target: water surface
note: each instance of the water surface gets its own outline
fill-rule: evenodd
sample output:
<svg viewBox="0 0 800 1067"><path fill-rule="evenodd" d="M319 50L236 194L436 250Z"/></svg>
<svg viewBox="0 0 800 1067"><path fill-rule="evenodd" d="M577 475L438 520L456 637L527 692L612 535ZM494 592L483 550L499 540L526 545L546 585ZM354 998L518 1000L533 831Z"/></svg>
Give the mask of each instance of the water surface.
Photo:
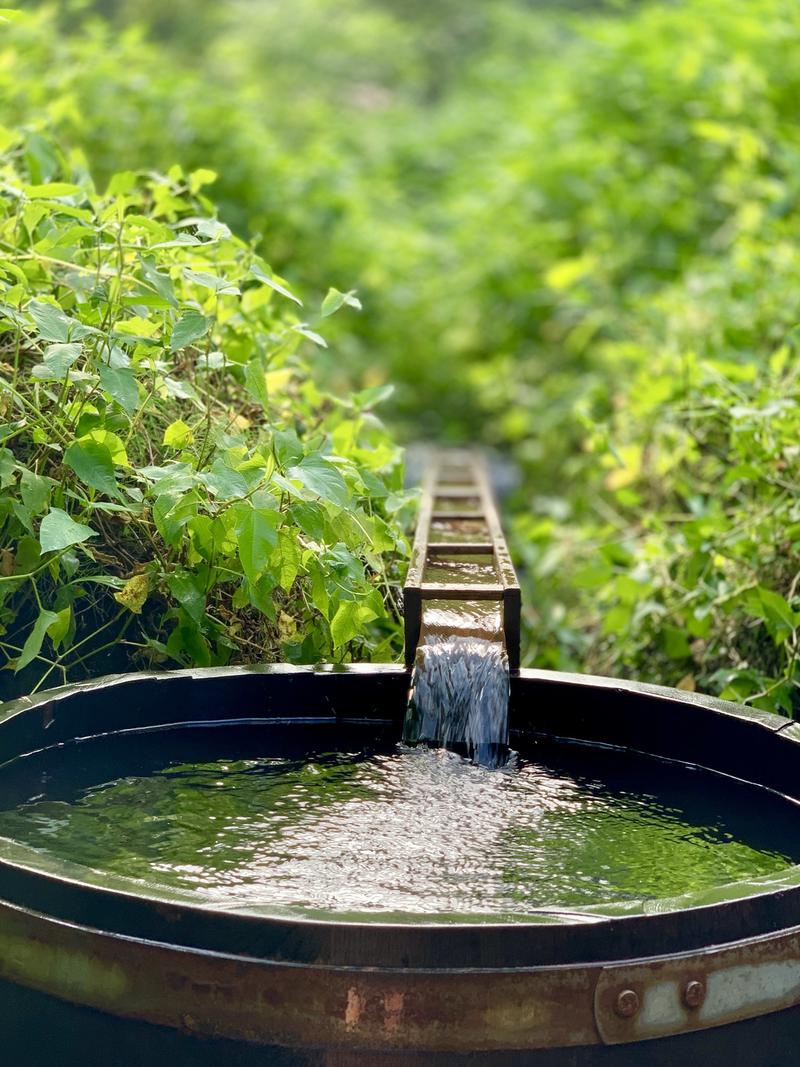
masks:
<svg viewBox="0 0 800 1067"><path fill-rule="evenodd" d="M797 807L770 794L708 774L610 751L547 743L534 747L525 759L500 771L472 765L453 753L423 749L341 753L317 752L304 757L257 755L256 730L217 759L228 731L210 730L221 737L204 742L216 757L187 760L178 731L141 738L136 745L93 741L61 750L50 768L39 759L34 795L0 813L0 833L58 857L102 871L190 891L201 901L229 906L254 905L380 917L401 914L412 920L444 916L522 917L535 910L664 897L775 872L800 859ZM136 768L130 766L132 749L138 752Z"/></svg>

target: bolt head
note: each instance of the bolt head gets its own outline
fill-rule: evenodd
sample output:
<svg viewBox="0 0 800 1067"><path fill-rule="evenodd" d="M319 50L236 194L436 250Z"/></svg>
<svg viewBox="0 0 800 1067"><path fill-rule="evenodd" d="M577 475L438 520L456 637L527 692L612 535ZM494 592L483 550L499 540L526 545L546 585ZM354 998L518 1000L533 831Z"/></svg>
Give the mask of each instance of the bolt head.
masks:
<svg viewBox="0 0 800 1067"><path fill-rule="evenodd" d="M616 1014L622 1018L631 1018L638 1012L640 1005L639 995L633 989L623 989L617 996L615 1007Z"/></svg>
<svg viewBox="0 0 800 1067"><path fill-rule="evenodd" d="M687 1007L692 1009L700 1007L705 1000L706 992L705 986L703 982L698 980L693 980L688 982L685 988L683 997L684 1003Z"/></svg>

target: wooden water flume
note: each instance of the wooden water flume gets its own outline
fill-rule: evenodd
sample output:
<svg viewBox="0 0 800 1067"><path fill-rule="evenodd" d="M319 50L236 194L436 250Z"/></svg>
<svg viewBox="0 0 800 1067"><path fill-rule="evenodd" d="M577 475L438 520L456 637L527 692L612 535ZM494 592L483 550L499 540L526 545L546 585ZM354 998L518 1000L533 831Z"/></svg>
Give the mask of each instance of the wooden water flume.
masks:
<svg viewBox="0 0 800 1067"><path fill-rule="evenodd" d="M417 527L404 593L406 667L413 666L418 646L431 636L475 637L503 643L511 671L520 668L520 589L506 544L490 486L486 462L478 452L451 449L431 452L424 483Z"/></svg>

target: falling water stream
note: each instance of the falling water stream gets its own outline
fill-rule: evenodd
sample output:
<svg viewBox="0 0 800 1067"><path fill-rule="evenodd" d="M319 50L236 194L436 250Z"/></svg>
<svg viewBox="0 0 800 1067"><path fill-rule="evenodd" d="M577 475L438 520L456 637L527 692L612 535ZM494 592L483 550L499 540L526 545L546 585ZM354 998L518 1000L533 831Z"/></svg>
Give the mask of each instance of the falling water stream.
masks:
<svg viewBox="0 0 800 1067"><path fill-rule="evenodd" d="M410 744L425 743L432 747L441 747L463 753L480 765L495 767L506 762L508 755L508 707L510 688L508 662L501 642L471 637L430 635L419 649L412 681L412 688L404 728L404 741Z"/></svg>

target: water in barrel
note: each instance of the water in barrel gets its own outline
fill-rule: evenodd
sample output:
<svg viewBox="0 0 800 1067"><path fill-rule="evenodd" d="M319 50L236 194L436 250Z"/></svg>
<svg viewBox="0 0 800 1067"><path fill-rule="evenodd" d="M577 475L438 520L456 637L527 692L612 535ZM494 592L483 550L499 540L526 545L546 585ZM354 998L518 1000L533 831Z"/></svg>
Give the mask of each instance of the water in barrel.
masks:
<svg viewBox="0 0 800 1067"><path fill-rule="evenodd" d="M796 806L773 794L710 773L613 750L545 741L520 746L519 759L496 770L476 764L446 749L364 742L363 734L324 736L289 748L286 729L228 725L221 728L187 728L100 737L27 756L0 772L0 834L28 848L26 863L65 864L68 872L130 882L135 891L182 893L204 905L378 920L426 921L526 920L542 912L665 898L779 872L800 859ZM467 722L464 735L476 749L488 741Z"/></svg>

